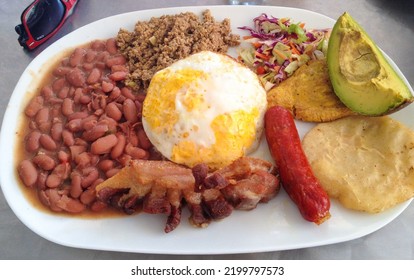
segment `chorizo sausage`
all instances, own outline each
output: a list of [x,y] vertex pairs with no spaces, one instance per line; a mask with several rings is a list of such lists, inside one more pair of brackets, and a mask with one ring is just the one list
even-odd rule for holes
[[330,217],[330,201],[328,195],[319,183],[313,172],[303,151],[300,138],[293,118],[290,112],[284,108],[279,106],[275,106],[268,109],[265,115],[265,134],[271,154],[278,168],[282,185],[285,190],[298,207],[301,214],[306,220],[313,222],[319,225]]

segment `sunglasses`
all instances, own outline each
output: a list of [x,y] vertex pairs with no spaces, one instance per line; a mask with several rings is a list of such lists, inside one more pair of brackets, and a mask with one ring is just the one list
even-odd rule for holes
[[42,44],[55,34],[63,25],[66,20],[72,13],[78,1],[79,0],[36,0],[27,7],[23,12],[21,16],[21,23],[15,27],[15,30],[19,35],[18,41],[21,46],[28,50],[32,50]]

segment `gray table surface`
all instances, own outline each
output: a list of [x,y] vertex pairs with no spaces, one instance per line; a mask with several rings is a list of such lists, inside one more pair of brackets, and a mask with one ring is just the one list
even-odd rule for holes
[[[310,248],[282,251],[250,254],[193,256],[189,255],[156,255],[101,251],[72,248],[55,244],[38,236],[20,222],[8,205],[2,192],[0,192],[0,259],[193,259],[323,259],[414,259],[414,207],[413,203],[396,219],[376,232],[354,240],[336,244]],[[122,0],[118,1],[106,0],[80,0],[75,12],[56,36],[34,52],[30,53],[23,51],[17,42],[17,35],[14,31],[14,26],[19,23],[21,13],[31,1],[14,1],[0,0],[0,112],[4,112],[14,88],[21,74],[34,57],[59,38],[72,31],[89,23],[111,15],[138,10],[179,6],[214,5],[224,5],[228,1],[174,0]],[[314,0],[310,1],[300,0],[265,0],[265,5],[286,6],[311,10],[336,19],[346,10],[361,24],[384,51],[395,61],[410,83],[414,87],[414,1],[360,0],[341,1],[337,0]],[[3,119],[3,113],[0,113],[0,123]]]

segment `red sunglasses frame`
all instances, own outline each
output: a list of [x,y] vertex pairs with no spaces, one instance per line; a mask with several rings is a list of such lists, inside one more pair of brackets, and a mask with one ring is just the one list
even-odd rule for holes
[[41,0],[36,0],[28,6],[23,12],[21,16],[21,21],[27,35],[27,39],[25,43],[25,47],[31,50],[35,49],[46,41],[58,32],[65,22],[67,18],[71,15],[78,1],[79,0],[59,0],[64,4],[65,8],[65,13],[61,21],[57,27],[51,32],[39,40],[35,40],[32,35],[28,27],[27,23],[25,19],[27,14],[32,8],[34,6]]

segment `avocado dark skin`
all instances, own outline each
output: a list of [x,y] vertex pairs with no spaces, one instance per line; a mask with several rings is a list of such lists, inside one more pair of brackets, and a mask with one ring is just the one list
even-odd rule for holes
[[336,22],[330,36],[327,54],[327,58],[329,74],[335,93],[342,102],[350,109],[360,114],[373,116],[389,114],[413,102],[413,94],[409,87],[404,81],[385,57],[382,52],[368,35],[362,28],[348,13],[344,13]]

